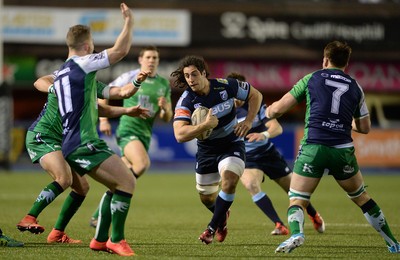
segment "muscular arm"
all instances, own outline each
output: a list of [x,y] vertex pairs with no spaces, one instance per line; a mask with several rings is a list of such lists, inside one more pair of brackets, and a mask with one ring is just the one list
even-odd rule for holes
[[256,89],[254,87],[250,86],[250,91],[248,99],[248,111],[245,120],[239,123],[234,127],[234,131],[237,136],[242,137],[246,136],[247,132],[251,129],[252,125],[252,123],[258,112],[263,98],[262,99],[262,94]]
[[122,15],[124,19],[124,25],[121,32],[115,42],[114,46],[106,50],[109,59],[110,65],[115,64],[123,58],[128,54],[132,43],[132,37],[133,19],[131,11],[126,4],[122,3],[120,6]]
[[124,115],[132,116],[133,117],[137,117],[148,118],[149,116],[149,110],[145,108],[141,108],[138,104],[138,106],[131,107],[127,107],[111,106],[99,103],[99,104],[98,110],[99,116],[106,117],[110,118],[117,117]]
[[273,103],[269,106],[267,108],[266,113],[266,117],[271,119],[276,118],[278,118],[288,111],[297,104],[297,100],[295,99],[293,95],[288,92],[279,100]]
[[175,121],[173,124],[174,134],[177,141],[179,143],[190,141],[198,136],[198,135],[207,130],[216,127],[218,124],[218,120],[216,116],[212,115],[212,109],[210,109],[206,119],[205,121],[197,125],[192,125],[185,121]]
[[369,115],[364,117],[356,119],[353,119],[352,126],[352,130],[356,132],[364,134],[368,134],[371,128],[371,124],[370,117]]
[[48,93],[49,87],[53,84],[54,80],[53,76],[51,75],[48,75],[41,77],[34,82],[34,87],[38,90],[42,92]]

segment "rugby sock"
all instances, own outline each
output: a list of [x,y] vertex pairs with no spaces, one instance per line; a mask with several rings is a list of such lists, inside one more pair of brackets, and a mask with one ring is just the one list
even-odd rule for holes
[[93,213],[92,218],[97,219],[98,219],[99,215],[99,208],[100,207],[96,208],[95,212]]
[[317,212],[314,207],[313,207],[311,203],[309,203],[306,209],[309,216],[314,217],[316,217],[314,216],[318,213]]
[[118,190],[116,190],[113,195],[111,201],[112,228],[111,233],[111,241],[115,243],[121,241],[124,237],[124,233],[125,223],[129,209],[132,196],[132,194],[128,193]]
[[288,224],[292,235],[300,233],[304,233],[303,229],[304,225],[304,214],[303,210],[300,206],[296,205],[295,205],[288,207],[288,213],[287,211],[288,217]]
[[98,221],[94,238],[98,241],[101,242],[105,242],[108,240],[109,236],[109,231],[111,223],[111,200],[114,194],[110,191],[106,191],[102,197],[97,211],[98,213],[97,218],[98,216]]
[[253,202],[263,211],[265,215],[273,221],[273,223],[279,222],[283,224],[276,211],[274,208],[272,203],[269,197],[263,192],[259,192],[252,197]]
[[213,216],[208,226],[215,230],[217,229],[219,223],[223,223],[225,221],[226,217],[226,212],[228,211],[234,200],[235,194],[228,194],[224,192],[221,190],[218,195],[216,199],[215,207]]
[[46,186],[40,193],[37,198],[33,205],[28,214],[29,215],[36,217],[42,212],[44,208],[45,208],[60,194],[64,191],[60,184],[55,181]]
[[80,195],[73,191],[72,190],[65,200],[58,218],[54,228],[61,231],[65,231],[64,230],[71,219],[77,211],[82,204],[85,198],[85,196]]
[[387,246],[392,246],[398,243],[392,233],[384,215],[380,208],[376,203],[374,200],[371,199],[363,205],[361,207],[365,217],[371,226],[383,237],[386,242]]

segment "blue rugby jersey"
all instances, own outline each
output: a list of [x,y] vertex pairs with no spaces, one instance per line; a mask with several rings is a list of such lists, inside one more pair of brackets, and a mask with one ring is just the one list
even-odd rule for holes
[[352,118],[360,118],[369,115],[365,100],[364,94],[360,85],[351,77],[339,69],[322,69],[309,74],[304,77],[296,83],[290,92],[296,99],[298,103],[306,99],[305,130],[301,144],[320,144],[335,147],[353,147],[351,135],[352,125]]
[[202,106],[209,108],[212,108],[213,113],[219,120],[219,124],[214,128],[210,137],[205,140],[197,140],[199,147],[214,147],[219,144],[224,145],[222,144],[240,140],[240,138],[233,133],[234,127],[237,123],[236,110],[234,104],[234,98],[244,101],[248,99],[250,88],[250,84],[247,82],[242,82],[235,79],[224,79],[219,78],[215,79],[210,79],[210,94],[203,96],[198,95],[189,87],[184,91],[177,103],[175,110],[174,121],[181,120],[191,123],[191,116],[193,112],[197,107]]

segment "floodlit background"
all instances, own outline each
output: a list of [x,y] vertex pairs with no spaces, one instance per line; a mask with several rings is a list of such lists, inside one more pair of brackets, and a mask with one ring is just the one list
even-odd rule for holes
[[[211,77],[223,77],[233,70],[243,73],[251,83],[263,93],[265,102],[270,103],[280,98],[299,78],[308,73],[321,67],[323,46],[335,39],[347,41],[354,49],[348,72],[358,80],[367,95],[367,101],[372,115],[374,130],[367,136],[354,136],[360,165],[366,169],[398,169],[400,165],[400,117],[398,112],[400,107],[400,35],[397,28],[400,23],[400,1],[358,0],[320,0],[307,1],[301,0],[210,0],[206,1],[186,0],[158,0],[148,1],[136,0],[126,2],[133,12],[135,19],[132,50],[124,60],[108,69],[98,73],[98,78],[107,83],[126,71],[137,68],[137,56],[141,47],[150,44],[157,45],[161,49],[160,75],[167,77],[176,68],[178,60],[188,54],[202,55],[207,61],[211,70]],[[35,120],[46,101],[46,95],[35,90],[32,84],[38,77],[48,74],[57,69],[66,57],[68,51],[64,41],[66,32],[71,25],[82,23],[91,26],[97,51],[112,46],[121,26],[119,1],[53,1],[3,0],[1,19],[0,62],[3,66],[0,75],[0,79],[3,83],[0,89],[0,169],[36,169],[27,156],[24,142],[26,129]],[[171,125],[157,122],[154,133],[150,153],[154,167],[176,166],[178,162],[192,168],[196,147],[194,142],[179,145],[174,138]],[[294,160],[303,124],[304,106],[300,106],[280,119],[285,133],[273,140],[289,162]],[[173,107],[182,91],[172,86]],[[114,138],[108,138],[109,145],[118,152]],[[115,129],[119,120],[112,120]]]

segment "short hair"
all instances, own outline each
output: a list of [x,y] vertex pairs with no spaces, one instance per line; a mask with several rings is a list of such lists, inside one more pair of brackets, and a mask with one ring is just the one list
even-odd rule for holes
[[147,51],[155,51],[159,54],[157,55],[160,55],[160,52],[158,48],[154,45],[150,45],[146,46],[142,48],[141,49],[139,53],[139,57],[143,57],[144,53]]
[[187,87],[187,83],[185,78],[184,76],[183,69],[190,66],[194,66],[201,72],[205,71],[206,72],[206,76],[207,78],[210,74],[208,66],[203,57],[199,56],[191,55],[189,55],[180,60],[179,64],[177,69],[171,73],[171,77],[175,78],[174,85],[180,88]]
[[335,41],[328,43],[324,49],[324,57],[328,59],[331,63],[333,65],[339,68],[347,67],[352,51],[351,47],[347,44],[348,43],[338,41]]
[[246,80],[245,76],[237,72],[232,72],[226,76],[228,77],[226,78],[231,78],[236,79],[240,81],[246,81]]
[[87,41],[91,38],[91,34],[90,27],[89,27],[85,25],[77,25],[70,27],[66,37],[66,42],[68,47],[72,49],[77,49],[81,47]]

